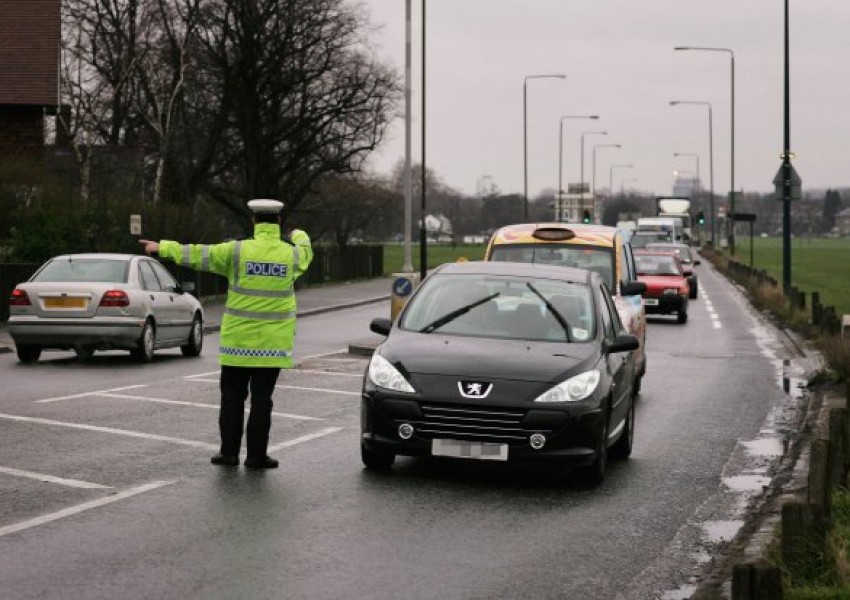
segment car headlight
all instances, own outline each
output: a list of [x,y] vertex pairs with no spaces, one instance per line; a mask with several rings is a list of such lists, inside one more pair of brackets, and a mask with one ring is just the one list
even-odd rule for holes
[[665,288],[663,292],[664,295],[677,295],[678,293],[678,289],[676,288]]
[[415,391],[408,381],[404,377],[388,360],[377,354],[373,354],[368,370],[368,377],[371,383],[379,387],[395,391],[410,393]]
[[600,380],[600,372],[597,370],[591,370],[572,377],[553,387],[535,399],[535,402],[547,403],[577,401],[589,397],[595,390]]

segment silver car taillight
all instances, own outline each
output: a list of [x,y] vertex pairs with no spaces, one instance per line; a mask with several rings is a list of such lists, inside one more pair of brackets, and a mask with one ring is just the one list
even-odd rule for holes
[[19,288],[17,288],[12,291],[9,302],[9,306],[30,306],[31,303],[27,294],[25,291]]
[[104,293],[99,304],[100,307],[124,307],[129,306],[130,302],[129,297],[125,291],[121,290],[109,290]]

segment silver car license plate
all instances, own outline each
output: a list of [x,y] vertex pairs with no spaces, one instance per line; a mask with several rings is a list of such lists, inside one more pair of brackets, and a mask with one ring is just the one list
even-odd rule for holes
[[432,455],[481,460],[485,460],[508,461],[508,444],[502,444],[445,439],[432,439]]
[[646,298],[644,299],[645,305],[652,306],[657,306],[659,303],[658,299],[654,298]]

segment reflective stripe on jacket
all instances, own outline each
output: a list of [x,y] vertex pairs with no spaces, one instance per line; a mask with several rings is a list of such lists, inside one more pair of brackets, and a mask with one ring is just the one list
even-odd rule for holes
[[290,368],[293,364],[293,348],[295,333],[296,302],[293,286],[295,280],[306,271],[314,256],[309,237],[304,231],[294,230],[291,237],[292,244],[281,240],[279,224],[260,223],[255,225],[254,238],[212,245],[186,244],[166,240],[160,241],[159,256],[185,267],[212,272],[227,277],[228,291],[221,327],[219,357],[220,364],[229,366]]

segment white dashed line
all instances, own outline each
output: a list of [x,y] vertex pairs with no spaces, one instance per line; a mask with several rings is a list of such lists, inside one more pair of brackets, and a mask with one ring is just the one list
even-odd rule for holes
[[334,394],[347,395],[360,396],[362,392],[355,392],[336,390],[330,389],[296,386],[281,384],[275,386],[282,389],[290,389],[306,391],[311,391],[323,393]]
[[0,537],[45,524],[88,510],[109,504],[174,483],[171,481],[156,481],[151,483],[136,487],[119,493],[64,509],[56,512],[4,527],[0,527]]
[[47,403],[65,400],[85,397],[102,393],[114,392],[147,387],[146,385],[131,385],[133,386],[128,386],[97,391],[87,392],[72,395],[36,400],[35,403]]
[[268,452],[270,453],[277,450],[294,446],[298,444],[341,431],[344,428],[338,427],[330,427],[311,434],[309,434],[269,447]]
[[39,481],[57,484],[69,487],[84,489],[110,489],[112,487],[95,483],[72,479],[62,478],[45,474],[6,467],[0,467],[0,472],[9,475],[37,480]]
[[722,327],[721,323],[718,321],[714,321],[713,324],[713,328],[716,329],[721,329]]
[[[102,392],[104,393],[92,394],[99,397],[134,400],[173,405],[188,406],[208,409],[219,410],[220,406],[211,404],[172,400],[158,398],[134,396],[135,395],[118,394]],[[324,420],[323,418],[314,417],[278,412],[272,412],[272,416],[301,420],[313,421]],[[247,407],[245,412],[250,413]]]
[[108,433],[125,436],[165,442],[201,448],[208,450],[219,450],[219,445],[197,441],[127,430],[83,424],[58,421],[47,419],[6,414],[0,414],[0,419],[4,419],[13,421],[46,425],[63,427],[103,433]]
[[362,373],[357,374],[351,373],[330,372],[318,370],[310,369],[292,369],[287,372],[290,373],[309,373],[325,375],[345,377],[350,377],[355,378],[362,379],[363,375]]

